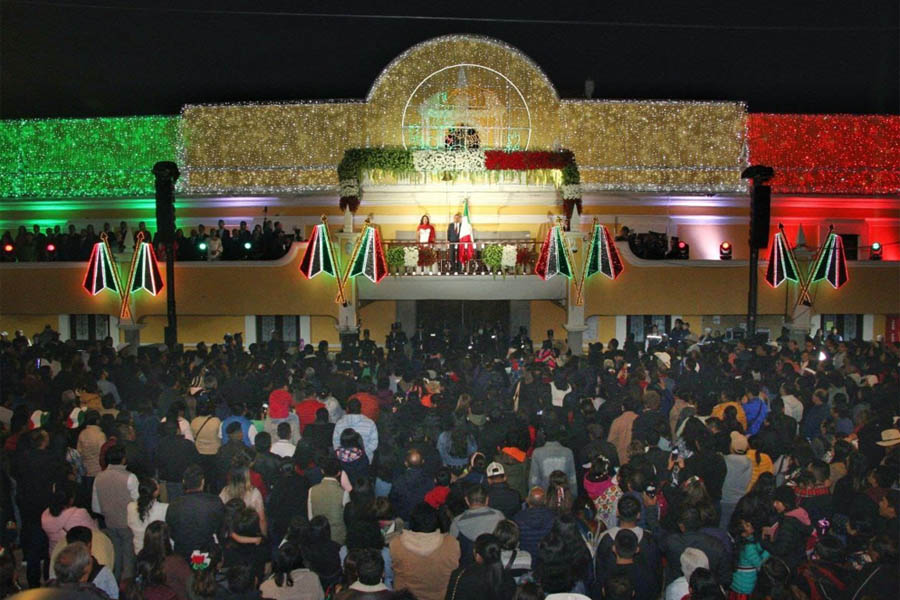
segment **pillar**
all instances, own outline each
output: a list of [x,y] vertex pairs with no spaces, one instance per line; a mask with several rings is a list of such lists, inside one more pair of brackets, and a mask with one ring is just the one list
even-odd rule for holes
[[119,331],[123,334],[125,344],[127,344],[126,352],[131,355],[136,356],[140,345],[140,332],[145,326],[145,324],[135,323],[120,323],[118,326]]

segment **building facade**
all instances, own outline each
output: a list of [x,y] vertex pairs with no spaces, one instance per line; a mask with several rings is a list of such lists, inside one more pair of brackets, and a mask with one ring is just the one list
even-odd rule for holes
[[[152,165],[159,160],[174,160],[181,170],[176,199],[177,225],[186,231],[223,220],[228,228],[274,220],[307,238],[325,214],[344,263],[366,218],[377,227],[387,247],[412,245],[420,218],[427,214],[437,230],[436,264],[402,270],[378,284],[350,280],[347,306],[335,302],[335,282],[324,277],[307,280],[297,270],[306,244],[296,242],[281,260],[177,262],[175,277],[180,341],[189,345],[241,331],[246,342],[263,341],[277,328],[287,340],[339,342],[339,332],[365,328],[380,342],[396,320],[408,330],[437,319],[453,324],[492,320],[529,327],[538,338],[546,328],[567,333],[576,346],[668,326],[679,316],[696,332],[742,330],[747,312],[749,189],[739,174],[751,163],[774,167],[771,232],[782,226],[804,272],[832,230],[843,238],[850,282],[836,290],[823,281],[810,286],[812,307],[797,303],[799,285],[759,286],[759,326],[777,336],[783,324],[799,332],[835,327],[846,338],[897,336],[900,284],[900,116],[756,114],[741,102],[623,101],[561,98],[542,70],[520,51],[493,39],[461,35],[436,38],[410,48],[384,68],[363,100],[185,106],[180,116],[0,121],[0,228],[74,226],[145,222],[155,232]],[[82,288],[84,262],[9,262],[0,264],[0,328],[34,333],[48,324],[76,340],[110,334],[119,341],[162,342],[166,295],[135,295],[129,320],[119,320],[119,298],[111,294],[89,295]],[[575,284],[560,277],[543,282],[525,263],[513,274],[448,275],[447,225],[467,204],[479,251],[496,243],[535,253],[558,216],[567,219],[575,267],[579,271],[593,221],[614,232],[660,233],[687,243],[688,259],[655,259],[637,256],[632,243],[618,242],[625,269],[615,281],[598,276],[586,281],[580,303]],[[732,247],[731,261],[719,259],[724,241]],[[126,268],[130,254],[118,258]]]

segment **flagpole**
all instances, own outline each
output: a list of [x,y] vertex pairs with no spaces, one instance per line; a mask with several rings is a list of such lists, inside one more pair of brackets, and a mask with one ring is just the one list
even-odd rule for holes
[[[343,286],[348,281],[350,272],[352,270],[352,266],[356,259],[362,242],[370,224],[370,219],[367,217],[355,243],[353,250],[350,255],[350,258],[342,276],[339,274],[339,290],[343,290]],[[337,299],[336,297],[336,302],[344,303],[346,300],[341,300],[342,294],[340,291]]]
[[576,291],[576,305],[579,306],[584,305],[583,288],[588,265],[588,261],[597,235],[598,228],[597,226],[599,221],[597,217],[594,217],[592,223],[592,232],[587,250],[584,252],[584,256],[580,281],[577,286]]
[[830,237],[833,232],[834,226],[832,225],[829,230],[828,236],[826,237],[826,241],[823,245],[818,247],[815,256],[811,262],[812,268],[807,267],[807,271],[805,279],[801,284],[800,294],[794,304],[794,310],[805,297],[809,303],[807,306],[812,306],[812,301],[809,295],[809,290],[822,253],[827,245]]
[[330,257],[332,262],[336,267],[338,277],[336,277],[338,289],[338,294],[336,300],[337,303],[344,304],[346,303],[346,298],[344,292],[340,274],[341,274],[341,268],[339,258],[340,253],[335,254],[331,243],[330,242],[330,235],[327,229],[327,215],[321,215],[321,219],[324,231],[323,234],[328,237],[329,242],[327,245],[327,250],[331,255]]
[[135,271],[136,262],[140,252],[141,245],[144,240],[144,232],[138,231],[135,239],[135,243],[127,280],[122,299],[122,304],[120,312],[120,318],[130,318],[133,320],[129,305],[130,299],[130,289],[132,284]]

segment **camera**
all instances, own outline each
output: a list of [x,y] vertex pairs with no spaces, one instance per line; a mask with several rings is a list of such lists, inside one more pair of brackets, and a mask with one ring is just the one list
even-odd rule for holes
[[656,486],[651,484],[652,485],[647,485],[644,491],[644,492],[647,496],[652,498],[656,497],[657,493],[657,489]]

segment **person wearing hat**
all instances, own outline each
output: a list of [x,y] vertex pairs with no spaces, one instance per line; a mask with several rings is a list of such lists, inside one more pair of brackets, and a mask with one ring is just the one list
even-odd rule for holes
[[504,466],[498,462],[490,462],[486,470],[489,485],[488,488],[488,506],[502,512],[507,519],[511,519],[520,511],[522,504],[522,498],[519,492],[513,488],[508,484]]
[[892,428],[881,431],[881,441],[876,442],[877,445],[885,448],[885,453],[888,454],[897,451],[900,447],[900,429],[895,428]]
[[730,451],[724,458],[726,469],[726,473],[722,489],[720,527],[727,529],[732,514],[740,499],[745,494],[751,479],[753,468],[751,461],[746,455],[749,445],[746,436],[733,430],[730,434]]

